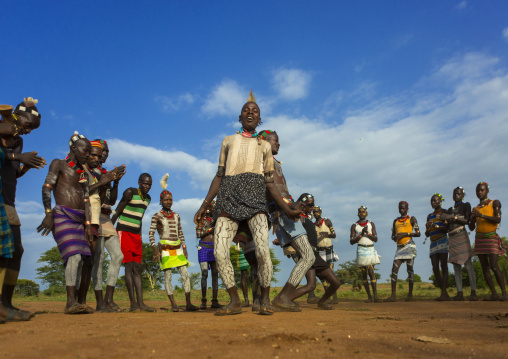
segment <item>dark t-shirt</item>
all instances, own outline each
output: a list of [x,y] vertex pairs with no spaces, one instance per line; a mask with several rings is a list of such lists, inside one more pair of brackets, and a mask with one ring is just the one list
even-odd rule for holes
[[20,161],[14,161],[8,160],[6,159],[11,157],[10,153],[14,153],[18,154],[22,153],[23,145],[23,139],[19,136],[17,146],[11,149],[9,148],[3,148],[5,154],[6,160],[3,166],[2,165],[0,169],[0,173],[2,184],[2,192],[5,204],[13,206],[15,205],[15,201],[17,182],[17,173],[20,166]]

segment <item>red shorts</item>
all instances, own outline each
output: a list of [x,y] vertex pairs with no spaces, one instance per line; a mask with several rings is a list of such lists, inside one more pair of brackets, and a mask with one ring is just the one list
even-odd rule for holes
[[141,264],[142,256],[142,242],[140,234],[135,234],[130,232],[122,231],[118,231],[118,236],[122,252],[124,256],[122,263],[126,263],[134,261]]

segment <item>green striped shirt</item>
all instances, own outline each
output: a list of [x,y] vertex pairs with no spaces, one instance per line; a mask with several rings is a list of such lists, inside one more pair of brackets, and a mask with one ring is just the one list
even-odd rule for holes
[[132,233],[139,234],[142,220],[144,214],[151,200],[150,196],[146,194],[146,198],[144,200],[136,193],[129,202],[124,209],[122,213],[119,217],[117,227],[117,231],[124,231]]

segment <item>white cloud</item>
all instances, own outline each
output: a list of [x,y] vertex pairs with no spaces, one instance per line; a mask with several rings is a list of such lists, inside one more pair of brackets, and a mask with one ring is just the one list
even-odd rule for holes
[[508,27],[507,27],[503,29],[502,34],[503,38],[507,40],[508,40]]
[[234,80],[225,79],[219,85],[214,88],[212,92],[205,101],[205,103],[201,109],[209,116],[222,115],[239,115],[241,110],[242,105],[246,102],[249,93]]
[[189,93],[184,93],[186,94],[182,94],[175,98],[171,98],[166,96],[156,96],[155,101],[160,104],[165,112],[169,112],[176,111],[187,108],[195,102],[194,96]]
[[[508,169],[500,164],[498,155],[508,152],[506,114],[508,110],[508,71],[496,68],[499,59],[476,53],[469,53],[450,60],[429,77],[432,86],[423,88],[420,83],[412,89],[388,98],[379,98],[364,108],[349,113],[339,125],[304,116],[294,117],[282,115],[265,118],[267,127],[279,132],[281,144],[279,159],[284,162],[283,167],[293,198],[304,192],[313,193],[325,216],[331,218],[339,234],[339,241],[336,245],[342,260],[355,259],[355,249],[347,240],[351,223],[355,221],[357,208],[361,205],[367,205],[371,218],[377,225],[380,242],[377,247],[384,259],[380,267],[386,279],[395,248],[389,238],[391,222],[398,215],[397,204],[401,199],[409,202],[411,212],[423,227],[427,213],[432,211],[429,202],[432,194],[438,192],[444,195],[446,208],[454,204],[451,197],[452,189],[461,184],[466,190],[468,202],[478,203],[473,189],[478,182],[484,180],[491,184],[491,196],[507,202],[508,185],[502,180],[508,176]],[[416,263],[418,273],[427,279],[430,274],[429,252],[422,239],[417,241],[420,255]]]
[[107,141],[111,152],[108,162],[125,164],[134,163],[138,164],[142,170],[149,170],[155,168],[164,168],[170,171],[170,180],[174,172],[182,172],[187,174],[190,178],[192,185],[202,188],[207,188],[216,171],[217,165],[206,159],[199,159],[182,151],[167,151],[148,146],[130,143],[119,139],[108,139]]
[[280,97],[286,100],[296,100],[304,98],[308,95],[309,88],[312,77],[310,74],[299,69],[289,69],[281,68],[273,71],[273,75],[272,84],[276,91],[278,91]]
[[468,4],[467,1],[461,1],[461,2],[457,4],[455,8],[458,10],[462,10],[466,8]]

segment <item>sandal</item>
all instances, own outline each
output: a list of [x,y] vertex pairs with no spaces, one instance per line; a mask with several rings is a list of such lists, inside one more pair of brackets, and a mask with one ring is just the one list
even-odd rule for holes
[[261,315],[273,315],[275,311],[274,307],[270,304],[263,304],[259,306],[261,307],[260,308],[259,313]]
[[215,316],[221,316],[232,315],[241,314],[242,312],[241,306],[240,308],[235,310],[230,310],[232,309],[228,307],[230,306],[223,306],[214,313]]

